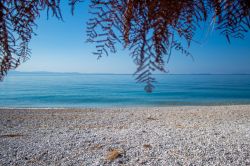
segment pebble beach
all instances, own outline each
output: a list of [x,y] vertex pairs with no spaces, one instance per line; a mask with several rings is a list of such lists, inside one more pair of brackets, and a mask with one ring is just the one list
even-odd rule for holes
[[111,165],[148,165],[152,166],[163,165],[240,165],[250,165],[250,105],[222,105],[220,106],[190,106],[135,108],[109,108],[61,109],[0,109],[0,165],[6,166],[13,165],[62,165],[66,166],[71,165],[84,165],[88,166]]

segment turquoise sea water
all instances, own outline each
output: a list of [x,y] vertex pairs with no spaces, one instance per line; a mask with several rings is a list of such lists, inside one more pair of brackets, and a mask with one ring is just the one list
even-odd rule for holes
[[22,74],[11,74],[7,76],[3,82],[0,82],[0,107],[72,107],[99,107],[154,106],[179,105],[209,105],[232,104],[250,104],[250,75],[156,75],[158,83],[155,84],[156,87],[153,93],[149,94],[144,92],[142,84],[136,84],[132,75],[96,75],[74,74]]

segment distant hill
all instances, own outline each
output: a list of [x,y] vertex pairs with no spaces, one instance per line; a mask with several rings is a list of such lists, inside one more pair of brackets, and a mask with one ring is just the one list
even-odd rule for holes
[[[11,71],[7,74],[11,75],[16,74],[30,74],[35,75],[33,74],[42,75],[48,75],[46,74],[53,75],[63,74],[80,75],[132,75],[134,74],[124,73],[126,74],[122,73],[121,74],[117,73],[87,73],[71,72],[56,72],[40,71],[33,71],[29,72],[19,71]],[[157,75],[250,75],[250,73],[165,73],[163,74],[154,74]]]

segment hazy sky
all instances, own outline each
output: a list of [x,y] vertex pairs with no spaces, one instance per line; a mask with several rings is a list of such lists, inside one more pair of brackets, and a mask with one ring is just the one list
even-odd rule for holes
[[[86,2],[79,4],[76,8],[75,15],[72,17],[67,1],[64,1],[65,4],[61,4],[64,22],[50,17],[48,21],[45,13],[41,16],[37,22],[39,27],[36,30],[37,36],[34,36],[30,44],[32,50],[32,54],[31,58],[17,69],[19,71],[41,71],[64,72],[98,73],[132,73],[135,71],[136,67],[129,56],[129,52],[121,49],[115,54],[111,54],[98,60],[96,56],[91,53],[96,50],[95,49],[94,45],[85,42],[86,40],[86,22],[90,16]],[[192,54],[194,58],[194,62],[190,57],[187,57],[177,52],[173,52],[169,64],[166,64],[166,68],[168,69],[170,74],[181,73],[250,73],[250,33],[246,36],[245,40],[233,39],[230,44],[227,43],[226,38],[218,33],[213,31],[208,37],[204,37],[201,44],[192,43],[189,50]],[[207,32],[204,30],[199,30],[200,35]]]

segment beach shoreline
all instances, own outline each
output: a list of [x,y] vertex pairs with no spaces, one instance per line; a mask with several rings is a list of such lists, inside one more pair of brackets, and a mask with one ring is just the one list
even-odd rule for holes
[[156,107],[92,108],[74,108],[70,109],[66,108],[31,109],[19,108],[6,109],[0,108],[0,165],[191,165],[250,165],[250,105],[221,105],[219,106],[178,106]]

